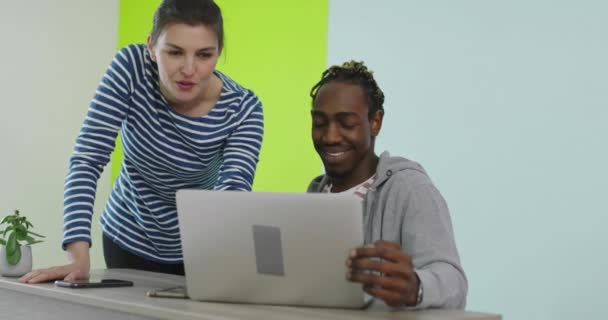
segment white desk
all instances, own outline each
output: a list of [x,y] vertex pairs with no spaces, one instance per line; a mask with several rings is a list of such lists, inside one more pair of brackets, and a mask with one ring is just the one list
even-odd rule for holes
[[174,320],[217,319],[225,320],[242,319],[264,320],[273,319],[299,320],[304,319],[361,319],[448,320],[501,320],[500,315],[450,310],[429,310],[413,312],[392,312],[381,307],[371,307],[365,310],[351,310],[307,308],[198,302],[184,299],[149,298],[145,296],[148,290],[179,285],[183,285],[185,277],[127,269],[93,270],[91,276],[129,280],[134,282],[134,287],[86,289],[71,289],[55,287],[52,283],[29,285],[18,283],[16,278],[0,278],[0,314],[2,319],[42,319],[49,320],[84,319],[88,320],[107,319],[170,319]]

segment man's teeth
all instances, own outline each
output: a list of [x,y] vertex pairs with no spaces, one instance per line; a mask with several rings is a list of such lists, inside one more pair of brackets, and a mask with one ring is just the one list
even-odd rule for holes
[[337,157],[342,155],[345,153],[343,152],[339,152],[335,153],[327,152],[328,155],[333,157]]

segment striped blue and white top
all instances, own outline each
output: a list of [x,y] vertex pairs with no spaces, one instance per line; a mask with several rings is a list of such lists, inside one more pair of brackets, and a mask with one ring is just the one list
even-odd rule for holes
[[119,51],[106,72],[93,98],[83,125],[77,138],[65,183],[64,196],[64,231],[63,246],[76,241],[91,241],[90,231],[97,181],[114,148],[117,134],[120,130],[124,154],[122,167],[100,220],[104,234],[125,250],[146,259],[162,263],[182,263],[182,255],[175,200],[176,190],[184,188],[251,191],[263,135],[263,116],[261,103],[253,92],[241,86],[218,70],[214,72],[224,82],[219,100],[206,116],[193,118],[179,114],[171,109],[160,92],[157,65],[151,59],[145,45],[130,45]]

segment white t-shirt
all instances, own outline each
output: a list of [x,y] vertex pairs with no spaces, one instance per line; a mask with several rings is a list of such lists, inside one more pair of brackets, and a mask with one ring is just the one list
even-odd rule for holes
[[[341,192],[339,193],[348,194],[352,194],[352,195],[357,197],[362,200],[366,197],[365,196],[373,183],[376,177],[375,173],[368,179],[360,184],[353,187],[347,190]],[[331,193],[331,190],[333,186],[332,184],[329,184],[325,185],[322,191],[324,193]]]

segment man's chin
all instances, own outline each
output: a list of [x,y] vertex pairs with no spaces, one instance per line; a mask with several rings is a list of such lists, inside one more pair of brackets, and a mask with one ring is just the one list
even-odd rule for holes
[[336,178],[342,178],[348,175],[349,173],[349,171],[347,169],[343,168],[338,168],[329,166],[325,166],[325,174],[331,178],[335,179]]

